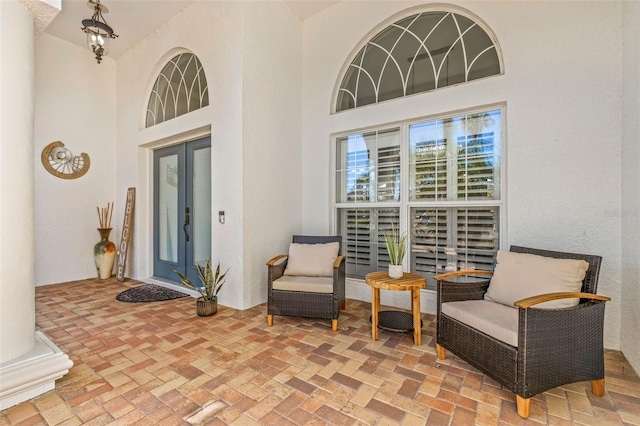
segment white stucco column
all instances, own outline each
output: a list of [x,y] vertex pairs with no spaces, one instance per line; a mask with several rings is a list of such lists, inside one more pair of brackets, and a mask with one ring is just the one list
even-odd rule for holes
[[[0,5],[0,255],[0,410],[55,388],[55,379],[67,373],[73,362],[41,333],[35,331],[34,233],[34,181],[33,158],[34,84],[34,17],[39,28],[42,24],[42,16],[51,15],[51,3],[36,2],[22,3],[15,0],[1,0]],[[34,8],[43,8],[43,14],[34,16]]]
[[33,89],[34,61],[33,50],[33,21],[30,13],[21,3],[2,1],[0,7],[0,151],[0,235],[0,365],[26,352],[33,348],[35,327],[33,256],[34,241],[33,228]]
[[640,111],[640,3],[626,0],[623,4],[623,19],[622,94],[622,155],[621,170],[622,178],[622,193],[621,214],[622,272],[621,349],[627,359],[636,372],[640,372],[640,340],[637,335],[640,328],[640,312],[637,307],[640,302],[640,229],[640,189],[637,184],[640,179],[640,148],[638,137],[640,130],[638,119]]

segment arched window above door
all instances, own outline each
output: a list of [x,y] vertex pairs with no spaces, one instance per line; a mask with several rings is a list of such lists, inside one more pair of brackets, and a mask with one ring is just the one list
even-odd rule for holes
[[172,58],[164,67],[159,74],[152,88],[148,104],[146,116],[146,128],[155,125],[209,105],[208,90],[207,82],[204,70],[200,61],[196,56],[190,53],[182,53]]
[[488,30],[473,19],[456,12],[443,10],[431,10],[403,18],[386,27],[367,42],[355,56],[343,75],[341,84],[336,95],[335,112],[342,111],[413,94],[437,89],[503,73],[503,67],[497,43]]

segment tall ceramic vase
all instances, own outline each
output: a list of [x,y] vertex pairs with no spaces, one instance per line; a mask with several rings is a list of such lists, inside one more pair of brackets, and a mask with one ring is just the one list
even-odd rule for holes
[[112,229],[113,228],[97,228],[101,239],[94,247],[94,257],[99,279],[107,279],[111,277],[113,266],[114,264],[116,251],[115,244],[109,240],[109,235]]

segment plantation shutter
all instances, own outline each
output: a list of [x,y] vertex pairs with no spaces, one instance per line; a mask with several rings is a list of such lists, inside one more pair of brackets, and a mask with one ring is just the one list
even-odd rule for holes
[[457,199],[494,199],[495,195],[495,185],[499,180],[494,167],[495,157],[494,132],[465,136],[458,137],[457,178]]
[[448,213],[446,209],[424,208],[412,208],[410,213],[411,221],[411,247],[410,254],[412,271],[421,275],[433,274],[437,271],[444,271],[443,265],[446,265],[446,259],[445,249],[448,245],[449,238],[448,237]]
[[[411,262],[412,271],[425,275],[440,274],[446,272],[448,266],[454,270],[473,269],[492,270],[494,266],[494,257],[499,243],[498,226],[498,209],[494,207],[480,208],[453,208],[436,209],[422,208],[411,208],[411,227],[412,231]],[[429,279],[428,288],[435,289],[435,281]]]
[[415,162],[411,165],[412,171],[412,194],[411,198],[414,200],[428,200],[445,199],[447,195],[447,139],[439,139],[420,142],[416,143],[412,152]]
[[360,276],[371,268],[371,209],[342,209],[339,215],[339,228],[343,237],[343,251],[346,256],[346,274],[349,276]]
[[346,275],[354,277],[362,277],[368,273],[383,269],[390,265],[383,233],[391,231],[392,227],[399,228],[399,208],[369,209],[352,209],[346,208],[339,210],[338,219],[338,228],[343,238],[343,251],[346,255]]
[[495,253],[498,249],[499,236],[497,230],[499,227],[498,209],[493,207],[475,208],[457,209],[457,226],[456,241],[457,241],[459,269],[469,269],[492,270],[494,266],[494,259]]

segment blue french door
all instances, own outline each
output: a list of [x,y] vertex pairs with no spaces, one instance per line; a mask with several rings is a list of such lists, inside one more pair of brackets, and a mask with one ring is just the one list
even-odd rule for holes
[[184,274],[195,284],[200,284],[196,264],[202,265],[211,255],[211,154],[210,137],[164,148],[154,151],[154,277],[180,282],[175,270]]

